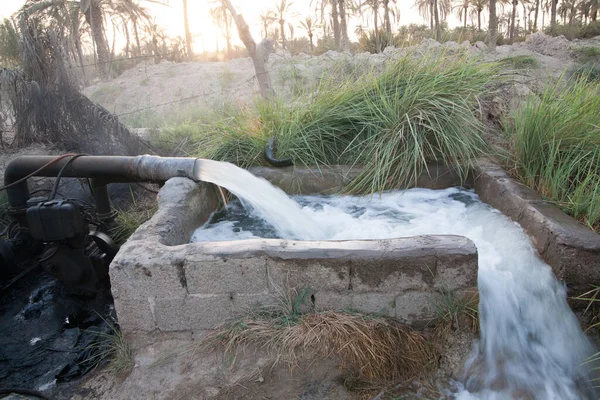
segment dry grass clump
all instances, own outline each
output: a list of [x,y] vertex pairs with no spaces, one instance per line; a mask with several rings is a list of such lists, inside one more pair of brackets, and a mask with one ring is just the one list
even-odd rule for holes
[[212,345],[234,354],[240,349],[250,345],[256,345],[267,348],[280,356],[279,360],[294,365],[300,356],[339,357],[342,362],[342,369],[368,381],[388,381],[422,376],[436,367],[437,357],[435,346],[428,342],[424,335],[390,318],[347,312],[324,311],[320,312],[293,316],[281,314],[256,313],[236,322],[222,326],[209,341]]

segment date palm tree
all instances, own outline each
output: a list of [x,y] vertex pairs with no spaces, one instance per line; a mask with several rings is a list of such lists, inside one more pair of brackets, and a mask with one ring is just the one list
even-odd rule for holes
[[382,0],[382,5],[384,12],[384,28],[389,37],[392,33],[390,14],[395,14],[395,10],[390,7],[390,3],[396,4],[397,0]]
[[209,12],[214,21],[217,26],[223,29],[223,33],[226,40],[227,54],[231,54],[231,36],[230,29],[232,21],[227,7],[223,1],[219,0],[214,0],[210,2],[216,6],[209,10]]
[[311,17],[307,17],[303,20],[305,21],[300,21],[300,27],[302,27],[306,31],[309,38],[311,53],[314,49],[313,40],[314,33],[314,30],[316,27]]
[[379,11],[381,4],[381,0],[366,0],[359,3],[359,12],[363,13],[367,11],[371,12],[373,14],[374,32],[376,51],[379,52],[381,51],[381,40],[379,32]]
[[259,17],[263,27],[264,33],[263,37],[265,38],[268,37],[268,29],[276,20],[276,16],[274,12],[270,10],[269,10],[261,12]]
[[476,16],[477,17],[478,27],[478,31],[481,32],[481,19],[482,13],[489,3],[489,0],[471,0],[471,15],[472,17]]
[[491,52],[495,52],[496,48],[497,32],[498,25],[497,21],[496,4],[496,0],[489,0],[489,17],[488,40],[488,46]]
[[[43,0],[39,1],[28,0],[18,14],[26,19],[33,17],[42,18],[50,23],[54,23],[69,31],[74,41],[80,45],[81,25],[82,20],[88,26],[94,49],[94,54],[99,73],[103,79],[108,78],[108,67],[110,56],[110,50],[106,38],[105,20],[112,15],[120,15],[133,21],[134,25],[141,20],[149,21],[149,15],[146,9],[134,0]],[[145,0],[163,5],[161,1],[154,0]],[[137,26],[135,29],[137,38]]]
[[286,49],[286,40],[285,33],[286,19],[289,15],[291,11],[291,7],[293,4],[293,2],[286,0],[280,0],[276,7],[275,11],[280,27],[280,32],[282,48]]
[[441,41],[442,31],[442,23],[452,11],[452,5],[451,0],[416,0],[415,5],[418,9],[420,14],[425,18],[429,18],[431,27],[435,29],[437,42]]

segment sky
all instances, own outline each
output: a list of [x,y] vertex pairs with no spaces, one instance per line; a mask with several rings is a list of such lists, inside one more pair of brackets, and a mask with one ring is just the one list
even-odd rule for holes
[[[219,30],[214,24],[208,13],[209,9],[215,6],[210,4],[212,0],[188,0],[188,12],[190,23],[190,27],[194,40],[194,51],[198,53],[206,50],[210,51],[214,50],[218,41],[219,47],[224,49],[225,41]],[[169,6],[158,5],[144,0],[140,2],[146,7],[156,19],[158,25],[163,26],[169,36],[184,36],[183,19],[183,8],[181,0],[168,0]],[[233,4],[244,17],[251,28],[255,40],[259,41],[262,37],[262,30],[259,18],[261,12],[270,9],[274,9],[277,0],[233,0]],[[289,19],[294,26],[295,37],[306,36],[306,32],[299,26],[299,21],[311,14],[315,20],[314,10],[310,0],[297,0],[292,2],[291,13],[293,17]],[[412,23],[426,23],[413,6],[415,0],[398,0],[397,4],[400,10],[400,24],[405,25]],[[0,19],[7,17],[15,12],[24,4],[24,0],[0,0]],[[355,27],[360,24],[372,26],[372,16],[366,15],[367,20],[363,21],[358,17],[353,18],[349,23],[348,32],[352,38]],[[449,21],[450,27],[455,26],[459,23],[455,17],[450,17]],[[237,38],[237,31],[233,31],[234,45],[242,45]],[[320,32],[315,36],[321,36]]]

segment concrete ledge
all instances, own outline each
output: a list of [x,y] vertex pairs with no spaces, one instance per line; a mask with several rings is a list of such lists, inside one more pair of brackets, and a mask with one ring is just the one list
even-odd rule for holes
[[303,310],[318,309],[347,309],[393,316],[415,327],[423,327],[435,317],[430,303],[442,290],[464,290],[477,285],[477,252],[474,244],[466,238],[458,236],[426,236],[381,240],[349,241],[296,241],[268,239],[222,242],[203,242],[169,247],[155,241],[154,224],[138,231],[138,238],[127,242],[111,265],[110,274],[117,313],[123,331],[185,331],[198,332],[209,329],[224,321],[246,313],[252,308],[277,306],[286,301],[302,300]]
[[498,166],[488,160],[480,160],[476,169],[475,189],[482,201],[486,202],[520,224],[529,236],[543,259],[552,267],[557,278],[563,280],[572,291],[581,293],[589,289],[590,283],[600,283],[600,236],[576,220],[566,214],[556,206],[543,200],[536,192],[517,182]]
[[[345,188],[360,172],[363,168],[344,166],[338,166],[324,167],[317,169],[295,166],[283,168],[256,167],[249,169],[253,174],[269,181],[291,195],[326,195],[343,193]],[[473,180],[471,176],[461,178],[455,169],[444,165],[434,164],[429,164],[426,169],[417,177],[416,187],[435,189],[442,189],[455,186],[472,187]]]

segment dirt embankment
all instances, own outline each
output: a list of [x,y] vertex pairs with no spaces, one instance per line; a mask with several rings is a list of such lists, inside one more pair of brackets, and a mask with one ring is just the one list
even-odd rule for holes
[[[142,63],[110,81],[97,83],[84,89],[84,93],[110,111],[121,116],[122,120],[133,127],[152,127],[160,122],[159,115],[168,118],[173,112],[180,112],[187,107],[200,108],[229,103],[241,105],[250,104],[259,91],[251,60],[245,58],[222,62],[195,62],[175,63],[164,61],[158,64]],[[527,41],[509,46],[499,46],[495,55],[488,55],[486,45],[480,41],[475,44],[450,42],[440,44],[432,40],[425,41],[419,46],[407,49],[387,48],[382,54],[371,54],[365,53],[352,55],[330,51],[320,56],[299,55],[292,57],[289,53],[280,51],[270,55],[268,66],[274,86],[279,94],[288,97],[302,88],[316,81],[324,72],[334,69],[341,70],[380,64],[411,49],[422,52],[438,49],[452,51],[461,48],[482,56],[484,60],[500,60],[508,57],[531,56],[537,60],[537,65],[524,71],[530,83],[558,77],[575,64],[572,48],[583,45],[600,45],[600,38],[578,41],[569,41],[562,37],[554,38],[539,32],[528,37]]]

